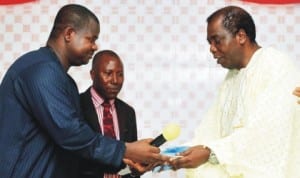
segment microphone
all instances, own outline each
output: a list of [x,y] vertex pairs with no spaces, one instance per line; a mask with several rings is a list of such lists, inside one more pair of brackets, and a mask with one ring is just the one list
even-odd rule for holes
[[165,143],[167,141],[173,140],[177,138],[179,136],[180,132],[180,130],[181,130],[179,125],[174,123],[170,124],[168,124],[163,130],[162,134],[157,137],[151,142],[149,143],[152,145],[158,147]]

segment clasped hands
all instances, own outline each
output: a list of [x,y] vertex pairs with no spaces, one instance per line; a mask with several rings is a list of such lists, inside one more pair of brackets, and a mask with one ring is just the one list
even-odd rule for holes
[[[161,165],[166,165],[170,166],[173,170],[177,170],[181,168],[195,168],[207,162],[210,153],[210,149],[201,145],[197,145],[189,148],[185,151],[179,153],[175,156],[163,156],[163,157],[162,161],[158,161],[154,163],[149,164],[145,163],[138,163],[134,162],[129,159],[123,159],[124,162],[130,167],[132,174],[137,175],[141,175],[148,171],[152,170],[155,167]],[[159,172],[163,170],[158,171]]]

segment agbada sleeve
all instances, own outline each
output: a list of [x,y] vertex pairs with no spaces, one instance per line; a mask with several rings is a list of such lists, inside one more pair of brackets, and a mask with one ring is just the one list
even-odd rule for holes
[[[295,120],[296,104],[296,99],[291,93],[294,84],[293,80],[286,82],[291,79],[287,75],[281,76],[279,75],[277,79],[271,80],[258,95],[246,115],[244,115],[246,122],[243,126],[235,128],[232,133],[224,137],[218,136],[220,131],[219,122],[220,117],[217,113],[222,109],[222,106],[215,105],[212,110],[218,112],[210,112],[197,130],[194,144],[203,144],[209,146],[216,154],[220,164],[216,165],[206,164],[201,166],[188,173],[194,175],[191,177],[212,176],[222,177],[257,178],[286,178],[286,173],[289,163],[289,151],[293,144],[292,140]],[[214,136],[206,136],[211,134]]]

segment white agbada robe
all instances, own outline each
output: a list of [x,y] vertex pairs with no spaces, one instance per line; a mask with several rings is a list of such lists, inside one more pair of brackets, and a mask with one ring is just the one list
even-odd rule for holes
[[193,140],[193,145],[206,145],[211,148],[216,155],[220,164],[216,165],[206,163],[195,169],[187,169],[187,177],[192,178],[300,178],[300,147],[298,143],[300,140],[300,119],[299,114],[300,107],[297,103],[297,99],[292,93],[295,87],[300,85],[300,78],[299,71],[287,56],[272,48],[261,48],[255,52],[246,68],[239,70],[230,70],[221,86],[216,100],[211,108],[201,122],[195,133],[195,137]]

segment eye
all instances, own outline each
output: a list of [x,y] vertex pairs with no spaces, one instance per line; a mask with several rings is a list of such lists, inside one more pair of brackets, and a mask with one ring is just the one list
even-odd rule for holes
[[209,38],[208,43],[211,45],[220,45],[222,41],[223,40],[219,37],[214,37],[210,39]]
[[87,40],[91,43],[95,43],[97,39],[97,38],[90,37],[86,37]]
[[123,77],[123,73],[118,73],[119,78],[120,77]]
[[215,44],[217,45],[221,44],[221,39],[219,38],[215,38],[214,41]]
[[109,71],[105,71],[104,74],[107,76],[111,76],[112,74],[113,73]]

